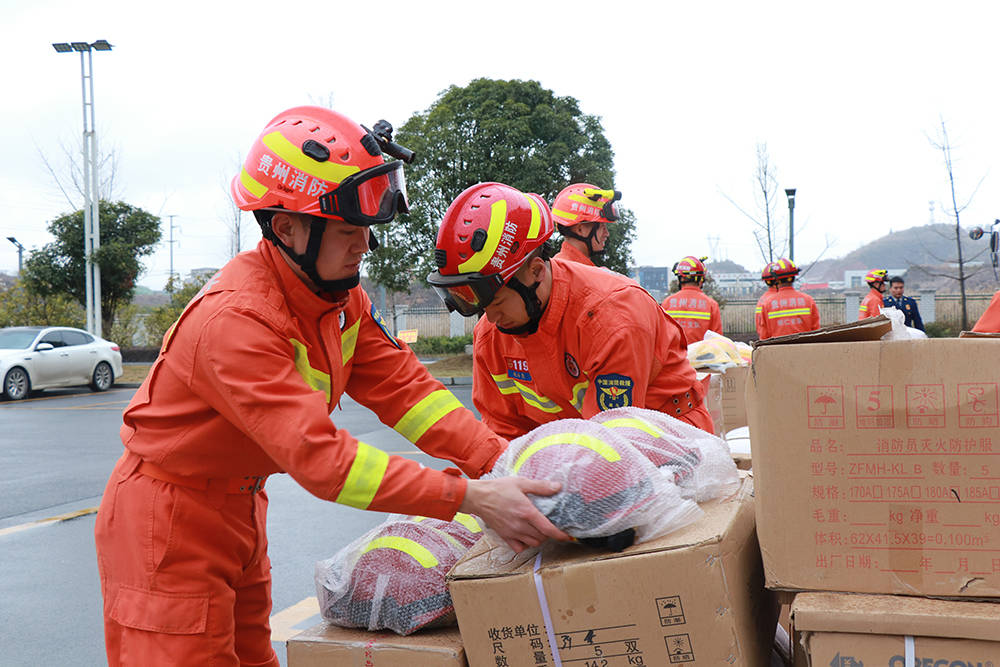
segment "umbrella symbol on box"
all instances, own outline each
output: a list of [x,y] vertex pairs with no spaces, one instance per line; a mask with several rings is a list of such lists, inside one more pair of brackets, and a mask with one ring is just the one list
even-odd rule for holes
[[822,406],[823,408],[823,415],[827,414],[827,409],[829,406],[837,403],[837,400],[828,394],[820,394],[813,402]]

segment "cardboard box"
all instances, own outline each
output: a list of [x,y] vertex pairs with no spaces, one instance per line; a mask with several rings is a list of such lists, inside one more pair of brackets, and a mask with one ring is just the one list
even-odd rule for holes
[[764,665],[773,639],[777,615],[775,597],[764,589],[760,558],[754,531],[752,478],[745,476],[741,490],[730,499],[704,504],[706,514],[696,524],[659,539],[615,553],[593,550],[581,545],[549,544],[540,552],[502,563],[488,537],[481,540],[449,573],[449,584],[467,654],[472,665],[553,666],[553,650],[564,665],[611,667],[627,665]]
[[[941,339],[797,344],[796,336],[783,343],[757,346],[747,391],[757,495],[757,526],[769,588],[972,597],[1000,597],[1000,426],[997,369],[1000,365],[1000,347],[993,340]],[[868,320],[856,329],[862,337],[878,335]],[[836,335],[843,341],[848,328],[837,327]]]
[[919,598],[823,593],[801,593],[792,604],[793,646],[795,667],[857,667],[878,665],[892,667],[982,667],[995,665],[1000,652],[1000,605],[987,602],[958,602]]
[[719,373],[714,372],[707,374],[705,403],[715,427],[714,434],[724,438],[726,434],[734,429],[747,426],[747,419],[745,397],[745,388],[749,370],[748,366],[729,368]]
[[289,639],[286,644],[288,667],[397,667],[403,665],[410,667],[468,667],[458,628],[446,628],[421,631],[408,636],[401,636],[391,632],[368,632],[363,630],[342,628],[324,622],[308,629]]

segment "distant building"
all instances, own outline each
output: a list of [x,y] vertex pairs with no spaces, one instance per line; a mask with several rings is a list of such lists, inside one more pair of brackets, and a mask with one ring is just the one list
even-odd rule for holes
[[[870,267],[869,269],[857,270],[850,270],[844,271],[844,275],[843,288],[848,289],[867,289],[867,285],[864,281],[864,277],[871,268],[880,268],[878,267]],[[905,274],[908,269],[902,268],[887,269],[888,277],[901,276]],[[832,288],[835,283],[831,283]]]
[[669,291],[670,283],[673,278],[671,267],[663,267],[641,266],[639,267],[631,267],[629,271],[629,275],[648,291],[665,293]]

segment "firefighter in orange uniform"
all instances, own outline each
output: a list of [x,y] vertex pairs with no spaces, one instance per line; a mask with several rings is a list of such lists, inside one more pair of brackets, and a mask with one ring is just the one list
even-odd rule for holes
[[270,640],[270,562],[267,554],[265,481],[271,473],[286,472],[317,497],[363,509],[450,518],[459,510],[479,515],[518,550],[551,537],[566,538],[533,507],[525,493],[551,494],[557,485],[543,483],[534,490],[519,480],[467,480],[376,449],[336,427],[329,417],[345,392],[375,412],[380,419],[429,454],[451,460],[473,479],[488,471],[508,444],[482,425],[391,334],[359,284],[359,265],[371,242],[369,224],[391,222],[397,212],[408,210],[401,160],[385,162],[383,152],[403,160],[413,155],[391,141],[391,127],[382,121],[371,132],[336,112],[316,107],[297,107],[275,116],[258,138],[230,189],[241,210],[253,210],[266,238],[253,250],[236,256],[204,286],[166,335],[158,358],[125,412],[121,435],[126,450],[110,477],[98,514],[95,533],[104,607],[105,639],[109,665],[279,665]]
[[452,202],[439,228],[435,256],[439,269],[427,277],[449,308],[467,316],[486,314],[475,327],[473,399],[487,426],[506,438],[519,436],[544,423],[563,418],[588,418],[601,411],[631,405],[662,411],[712,433],[712,421],[702,402],[704,390],[686,356],[684,332],[634,280],[595,267],[548,257],[546,241],[554,231],[551,213],[542,198],[499,183],[483,183],[468,188]]
[[818,309],[812,297],[794,288],[793,283],[800,270],[790,259],[780,258],[766,266],[762,273],[762,279],[770,289],[759,299],[755,316],[759,339],[764,340],[774,337],[816,330],[820,327],[820,318]]
[[883,269],[872,269],[865,275],[864,280],[870,287],[869,292],[860,303],[859,308],[858,320],[875,317],[881,314],[881,309],[884,305],[883,300],[883,295],[885,291],[885,283],[887,275],[887,270]]
[[566,187],[557,195],[551,211],[558,230],[564,239],[557,258],[594,266],[594,260],[604,253],[609,234],[607,225],[617,221],[620,216],[618,201],[621,197],[621,193],[614,190],[603,190],[586,183],[577,183]]
[[684,330],[688,344],[702,340],[708,330],[722,334],[721,316],[718,304],[713,298],[704,293],[702,286],[706,277],[705,259],[687,255],[675,264],[672,270],[678,281],[679,291],[667,297],[662,303],[662,307]]

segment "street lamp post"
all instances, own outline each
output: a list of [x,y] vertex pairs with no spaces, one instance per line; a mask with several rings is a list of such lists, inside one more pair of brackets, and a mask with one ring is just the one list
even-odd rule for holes
[[794,188],[784,189],[788,200],[789,214],[789,259],[794,262],[794,206],[796,189]]
[[92,51],[109,51],[113,48],[106,39],[93,42],[52,43],[53,48],[59,53],[80,52],[83,105],[83,147],[84,205],[84,247],[87,330],[98,337],[102,336],[101,281],[99,266],[93,262],[93,255],[100,247],[100,238],[97,145],[94,105]]
[[24,247],[14,236],[10,236],[6,238],[17,247],[18,257],[18,264],[19,268],[18,273],[20,277],[23,265],[23,255]]

